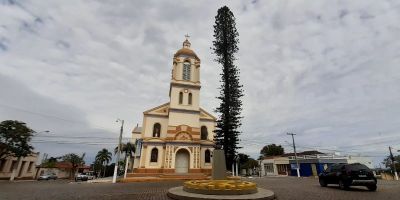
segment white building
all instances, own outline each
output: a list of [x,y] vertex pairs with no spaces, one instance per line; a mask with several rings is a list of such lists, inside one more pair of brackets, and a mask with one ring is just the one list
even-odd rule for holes
[[211,173],[211,156],[213,149],[213,133],[216,123],[216,118],[200,107],[200,59],[190,47],[190,42],[186,39],[183,43],[183,47],[175,53],[173,60],[172,73],[169,92],[170,101],[166,103],[148,110],[144,112],[142,128],[136,127],[140,132],[138,151],[140,158],[138,164],[134,170],[135,173]]
[[372,157],[358,156],[354,156],[350,155],[345,157],[347,157],[347,163],[351,164],[352,163],[360,163],[365,165],[369,168],[372,169],[374,168],[372,159],[370,158]]

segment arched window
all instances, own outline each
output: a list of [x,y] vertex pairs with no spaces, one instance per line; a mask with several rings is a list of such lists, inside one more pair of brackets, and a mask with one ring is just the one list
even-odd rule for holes
[[201,129],[201,140],[207,140],[208,136],[208,135],[207,127],[206,126],[202,126]]
[[190,80],[190,72],[191,74],[190,63],[188,62],[184,62],[183,67],[183,80]]
[[207,149],[205,152],[205,163],[210,163],[211,157],[210,150]]
[[160,137],[161,127],[162,126],[158,123],[155,123],[153,127],[153,137]]
[[183,102],[183,94],[181,91],[179,94],[179,104],[182,104]]
[[151,155],[150,162],[157,162],[158,160],[158,149],[157,148],[153,148],[151,152]]
[[191,105],[192,103],[192,93],[189,93],[188,98],[188,104]]

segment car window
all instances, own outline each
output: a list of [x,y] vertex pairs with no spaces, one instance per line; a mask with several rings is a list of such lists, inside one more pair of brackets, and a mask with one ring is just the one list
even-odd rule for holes
[[356,163],[357,164],[350,164],[346,166],[346,169],[349,170],[368,170],[370,169],[366,166],[365,165]]
[[336,164],[332,165],[331,173],[332,172],[337,172],[341,170],[343,166],[344,165],[339,164]]
[[331,167],[333,166],[329,166],[326,170],[325,168],[325,172],[329,173],[330,171],[331,173]]

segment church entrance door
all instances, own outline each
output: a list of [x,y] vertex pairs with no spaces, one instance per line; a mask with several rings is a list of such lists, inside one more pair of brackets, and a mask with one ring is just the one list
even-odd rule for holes
[[175,172],[178,173],[188,173],[189,167],[189,163],[190,157],[189,152],[185,149],[181,149],[176,153],[175,162]]

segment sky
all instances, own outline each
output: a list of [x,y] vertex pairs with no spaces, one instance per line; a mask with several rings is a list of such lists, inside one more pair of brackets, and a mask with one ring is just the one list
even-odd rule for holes
[[132,130],[137,124],[141,125],[144,111],[169,101],[168,93],[173,54],[182,47],[185,34],[189,34],[192,48],[201,59],[201,106],[212,113],[219,103],[217,99],[221,68],[215,61],[211,49],[213,38],[213,26],[218,8],[227,5],[235,15],[240,40],[236,64],[240,71],[240,81],[244,88],[240,151],[257,158],[263,145],[274,143],[282,145],[286,152],[292,152],[292,141],[287,132],[295,133],[296,145],[299,151],[312,150],[343,155],[368,155],[378,166],[381,159],[388,154],[388,145],[400,150],[400,67],[400,2],[395,0],[326,0],[316,1],[310,0],[294,1],[282,0],[248,1],[138,1],[124,0],[54,1],[0,0],[0,121],[11,119],[23,121],[38,133],[34,136],[33,143],[36,151],[54,156],[60,156],[66,153],[86,154],[87,163],[92,162],[97,151],[103,148],[111,150],[116,146],[121,124],[117,119],[125,120],[123,140],[128,141]]

